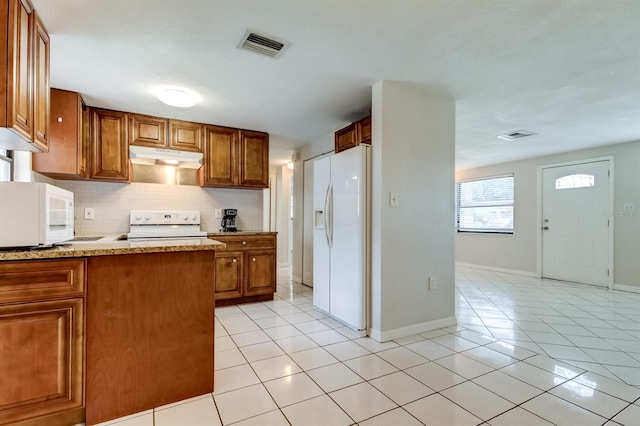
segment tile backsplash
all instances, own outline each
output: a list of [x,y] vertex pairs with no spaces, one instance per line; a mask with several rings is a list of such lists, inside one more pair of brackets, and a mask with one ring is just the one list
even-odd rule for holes
[[[57,180],[54,184],[74,192],[75,206],[75,234],[81,236],[127,233],[129,229],[129,211],[134,209],[139,210],[199,210],[201,214],[201,229],[210,232],[218,231],[221,219],[214,219],[215,209],[234,208],[238,209],[237,228],[244,230],[262,230],[263,216],[263,190],[204,188],[186,185],[180,186],[143,183],[131,183],[127,184],[100,182],[68,181]],[[94,207],[95,219],[91,220],[84,219],[84,207]]]

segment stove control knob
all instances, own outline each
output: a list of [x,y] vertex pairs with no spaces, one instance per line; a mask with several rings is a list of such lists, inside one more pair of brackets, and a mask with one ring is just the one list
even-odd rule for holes
[[142,219],[142,215],[139,213],[136,214],[134,219],[137,221],[140,221]]
[[197,217],[197,215],[195,214],[191,214],[191,220],[196,221]]
[[182,214],[182,219],[185,221],[187,221],[189,217],[188,216],[187,214]]
[[147,221],[149,221],[151,218],[152,217],[151,214],[148,213],[144,215],[144,219]]

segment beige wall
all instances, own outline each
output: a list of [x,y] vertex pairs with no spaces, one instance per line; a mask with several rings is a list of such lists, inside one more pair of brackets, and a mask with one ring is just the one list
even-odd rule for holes
[[[454,201],[455,104],[453,99],[445,95],[435,93],[420,85],[393,81],[382,81],[373,85],[372,133],[372,337],[386,340],[455,323],[454,310],[454,235],[453,231]],[[389,207],[389,192],[398,192],[399,207]],[[437,278],[437,290],[428,291],[429,276]]]
[[[571,152],[478,168],[456,171],[456,179],[465,179],[513,173],[515,186],[514,227],[514,235],[496,235],[460,234],[456,235],[456,261],[502,269],[513,270],[533,274],[537,273],[537,236],[539,232],[537,196],[539,166],[607,156],[614,156],[614,213],[613,217],[614,229],[614,287],[629,286],[640,288],[640,262],[638,262],[638,243],[640,236],[640,141]],[[635,210],[629,214],[624,213],[624,203],[635,203]]]

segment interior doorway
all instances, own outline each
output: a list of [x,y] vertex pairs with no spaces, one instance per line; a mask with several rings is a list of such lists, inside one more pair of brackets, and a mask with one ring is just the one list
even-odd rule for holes
[[612,198],[611,158],[557,165],[543,166],[541,174],[542,199],[541,208],[541,277],[604,286],[611,285],[613,273],[612,256],[612,218],[606,213],[612,210]]

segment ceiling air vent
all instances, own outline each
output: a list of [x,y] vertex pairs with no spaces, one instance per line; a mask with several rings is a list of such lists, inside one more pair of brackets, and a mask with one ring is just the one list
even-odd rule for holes
[[517,139],[526,137],[531,136],[537,134],[530,131],[524,130],[519,130],[517,131],[516,131],[501,135],[497,136],[497,138],[498,138],[510,141]]
[[277,59],[280,57],[290,44],[288,41],[264,34],[260,34],[255,31],[247,30],[240,41],[237,47],[248,50]]

